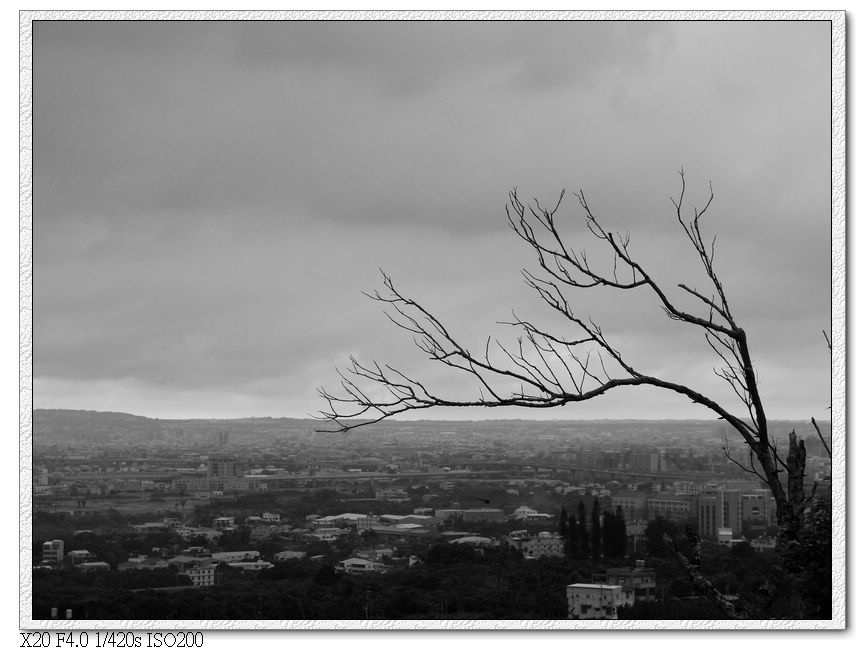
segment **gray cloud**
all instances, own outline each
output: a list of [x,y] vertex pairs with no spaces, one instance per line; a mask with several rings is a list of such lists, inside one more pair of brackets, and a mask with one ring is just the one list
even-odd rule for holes
[[[552,202],[561,188],[584,189],[597,213],[613,228],[631,231],[634,249],[668,286],[694,278],[699,265],[678,231],[668,197],[678,191],[676,170],[687,167],[689,206],[704,201],[710,179],[717,194],[709,222],[718,233],[718,265],[739,318],[749,328],[765,378],[780,416],[805,416],[828,400],[829,376],[820,330],[829,326],[829,28],[820,23],[105,23],[38,23],[34,31],[34,320],[36,405],[111,395],[140,409],[170,410],[171,390],[182,392],[188,405],[220,399],[243,415],[286,406],[277,414],[316,410],[313,386],[333,379],[332,365],[349,353],[396,359],[417,374],[433,373],[359,292],[378,283],[378,267],[385,267],[413,295],[428,302],[471,341],[481,341],[514,308],[544,319],[517,272],[533,258],[507,230],[503,207],[510,187]],[[647,295],[634,295],[625,304],[597,292],[578,301],[642,363],[675,376],[692,371],[702,343],[668,321]],[[618,404],[617,411],[677,415],[681,407],[629,395]],[[584,242],[577,203],[571,199],[562,210],[573,218],[574,241]]]

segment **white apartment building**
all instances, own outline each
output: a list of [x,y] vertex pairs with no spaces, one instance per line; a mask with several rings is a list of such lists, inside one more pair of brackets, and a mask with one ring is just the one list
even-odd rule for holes
[[541,532],[536,535],[530,535],[525,531],[514,531],[508,537],[508,542],[510,546],[520,551],[527,559],[531,559],[543,557],[553,557],[564,558],[564,540],[557,533]]
[[659,516],[672,521],[685,521],[690,517],[691,513],[692,498],[683,496],[679,497],[669,494],[659,494],[658,496],[648,498],[646,502],[648,519],[650,522]]
[[63,540],[51,540],[43,543],[42,548],[42,563],[48,565],[59,565],[63,563],[64,551],[64,544]]
[[633,592],[628,596],[620,585],[608,585],[581,583],[567,585],[568,615],[569,619],[578,619],[582,620],[599,619],[614,620],[618,618],[618,609],[624,605],[633,603]]
[[336,540],[339,535],[343,533],[343,529],[335,527],[324,527],[315,529],[309,536],[315,537],[324,542],[332,542]]
[[180,573],[187,576],[191,579],[193,587],[199,588],[213,586],[215,582],[215,565],[211,563],[203,563],[187,567]]

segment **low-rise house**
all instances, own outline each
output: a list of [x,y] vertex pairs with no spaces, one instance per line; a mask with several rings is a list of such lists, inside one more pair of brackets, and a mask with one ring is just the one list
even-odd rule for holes
[[655,569],[646,567],[644,561],[638,560],[634,567],[621,567],[609,568],[603,572],[592,573],[592,582],[597,584],[621,586],[626,597],[632,602],[638,601],[649,602],[655,602],[656,578]]
[[245,571],[258,571],[265,569],[273,568],[273,564],[269,562],[260,560],[254,560],[252,561],[247,561],[229,562],[228,566]]
[[212,528],[219,531],[228,530],[235,528],[235,522],[234,517],[224,516],[215,518],[212,523]]
[[95,560],[96,555],[87,550],[72,550],[67,553],[68,560],[74,565],[90,561]]
[[470,546],[476,549],[485,549],[497,547],[498,543],[494,540],[492,538],[472,535],[473,536],[461,537],[453,540],[448,543],[453,544]]
[[419,524],[398,524],[390,526],[374,526],[369,530],[380,536],[394,537],[398,538],[405,537],[423,537],[432,535],[432,531],[428,528]]
[[76,567],[79,571],[86,572],[110,571],[110,566],[107,562],[99,561],[87,561],[76,564]]
[[131,526],[136,533],[145,534],[158,532],[162,532],[168,530],[169,526],[164,522],[148,522],[140,524],[135,524]]
[[117,566],[118,571],[139,570],[151,570],[164,569],[169,567],[168,561],[162,558],[149,558],[144,555],[129,557],[127,561],[119,563]]
[[350,575],[374,573],[384,572],[385,568],[383,564],[369,560],[357,557],[353,557],[340,561],[335,568],[335,571],[346,573]]
[[217,552],[211,554],[211,559],[215,562],[227,562],[225,563],[252,561],[256,561],[260,559],[260,552],[256,550],[244,550],[240,551]]
[[211,541],[216,539],[221,536],[222,532],[211,528],[190,526],[181,525],[176,528],[174,532],[185,539],[189,539],[195,537],[202,536]]
[[285,550],[277,553],[273,556],[276,561],[282,561],[294,559],[302,559],[306,558],[306,552],[302,551],[289,550]]
[[394,549],[391,547],[379,547],[375,548],[356,550],[354,553],[354,557],[379,562],[386,558],[392,558],[394,554]]
[[211,551],[207,547],[201,546],[191,546],[186,549],[184,549],[180,552],[184,555],[194,556],[199,557],[208,557],[211,555]]

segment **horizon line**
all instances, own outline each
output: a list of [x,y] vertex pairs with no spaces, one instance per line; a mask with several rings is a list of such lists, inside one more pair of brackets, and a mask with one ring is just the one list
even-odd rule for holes
[[[724,422],[717,418],[680,417],[642,418],[634,417],[608,418],[506,418],[444,419],[429,418],[413,419],[388,419],[368,424],[373,427],[378,424],[401,423],[443,422],[460,423],[499,422],[564,423],[569,422],[666,422],[670,421],[685,422]],[[117,414],[156,420],[208,420],[212,421],[227,420],[279,419],[306,420],[324,423],[328,422],[309,415],[303,416],[279,415],[262,415],[227,417],[209,417],[205,416],[191,417],[170,417],[142,415],[125,411],[118,411],[110,410],[32,407],[31,414],[37,411],[66,411],[86,413],[109,414]],[[780,417],[768,419],[772,422],[810,422],[811,418],[807,417]],[[825,419],[813,418],[819,422],[831,422],[831,418]]]

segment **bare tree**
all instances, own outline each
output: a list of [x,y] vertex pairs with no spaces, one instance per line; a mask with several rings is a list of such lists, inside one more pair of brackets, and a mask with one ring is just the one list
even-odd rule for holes
[[[454,399],[435,394],[427,383],[383,362],[363,363],[352,356],[348,368],[340,372],[342,393],[318,390],[329,406],[320,416],[344,432],[402,413],[439,407],[501,407],[552,408],[586,401],[623,386],[650,386],[683,395],[730,425],[742,438],[750,454],[745,465],[728,454],[729,459],[767,484],[776,503],[780,534],[779,547],[795,544],[811,494],[805,494],[804,475],[806,456],[804,442],[791,431],[785,456],[771,436],[746,333],[736,319],[721,281],[715,270],[715,237],[708,238],[701,227],[715,196],[710,183],[707,200],[687,215],[683,206],[686,184],[682,170],[679,195],[670,197],[676,219],[702,266],[707,291],[683,283],[674,288],[682,292],[676,300],[631,253],[629,235],[607,230],[590,206],[582,191],[574,195],[582,209],[588,234],[600,241],[608,256],[607,264],[599,265],[567,244],[556,219],[566,193],[548,210],[536,200],[524,204],[514,189],[505,208],[511,229],[536,253],[538,271],[522,270],[524,280],[550,309],[565,319],[572,333],[563,337],[516,315],[507,323],[522,331],[511,348],[489,337],[483,350],[474,351],[461,344],[434,314],[396,288],[391,278],[382,271],[385,291],[366,295],[388,307],[386,314],[395,325],[413,335],[415,343],[430,359],[475,378],[478,392],[474,399]],[[708,346],[720,362],[714,373],[730,388],[740,404],[740,414],[733,413],[707,394],[687,385],[646,373],[628,361],[590,318],[578,314],[566,293],[604,287],[626,293],[637,290],[651,292],[669,318],[700,330]],[[681,298],[698,309],[682,307]]]

